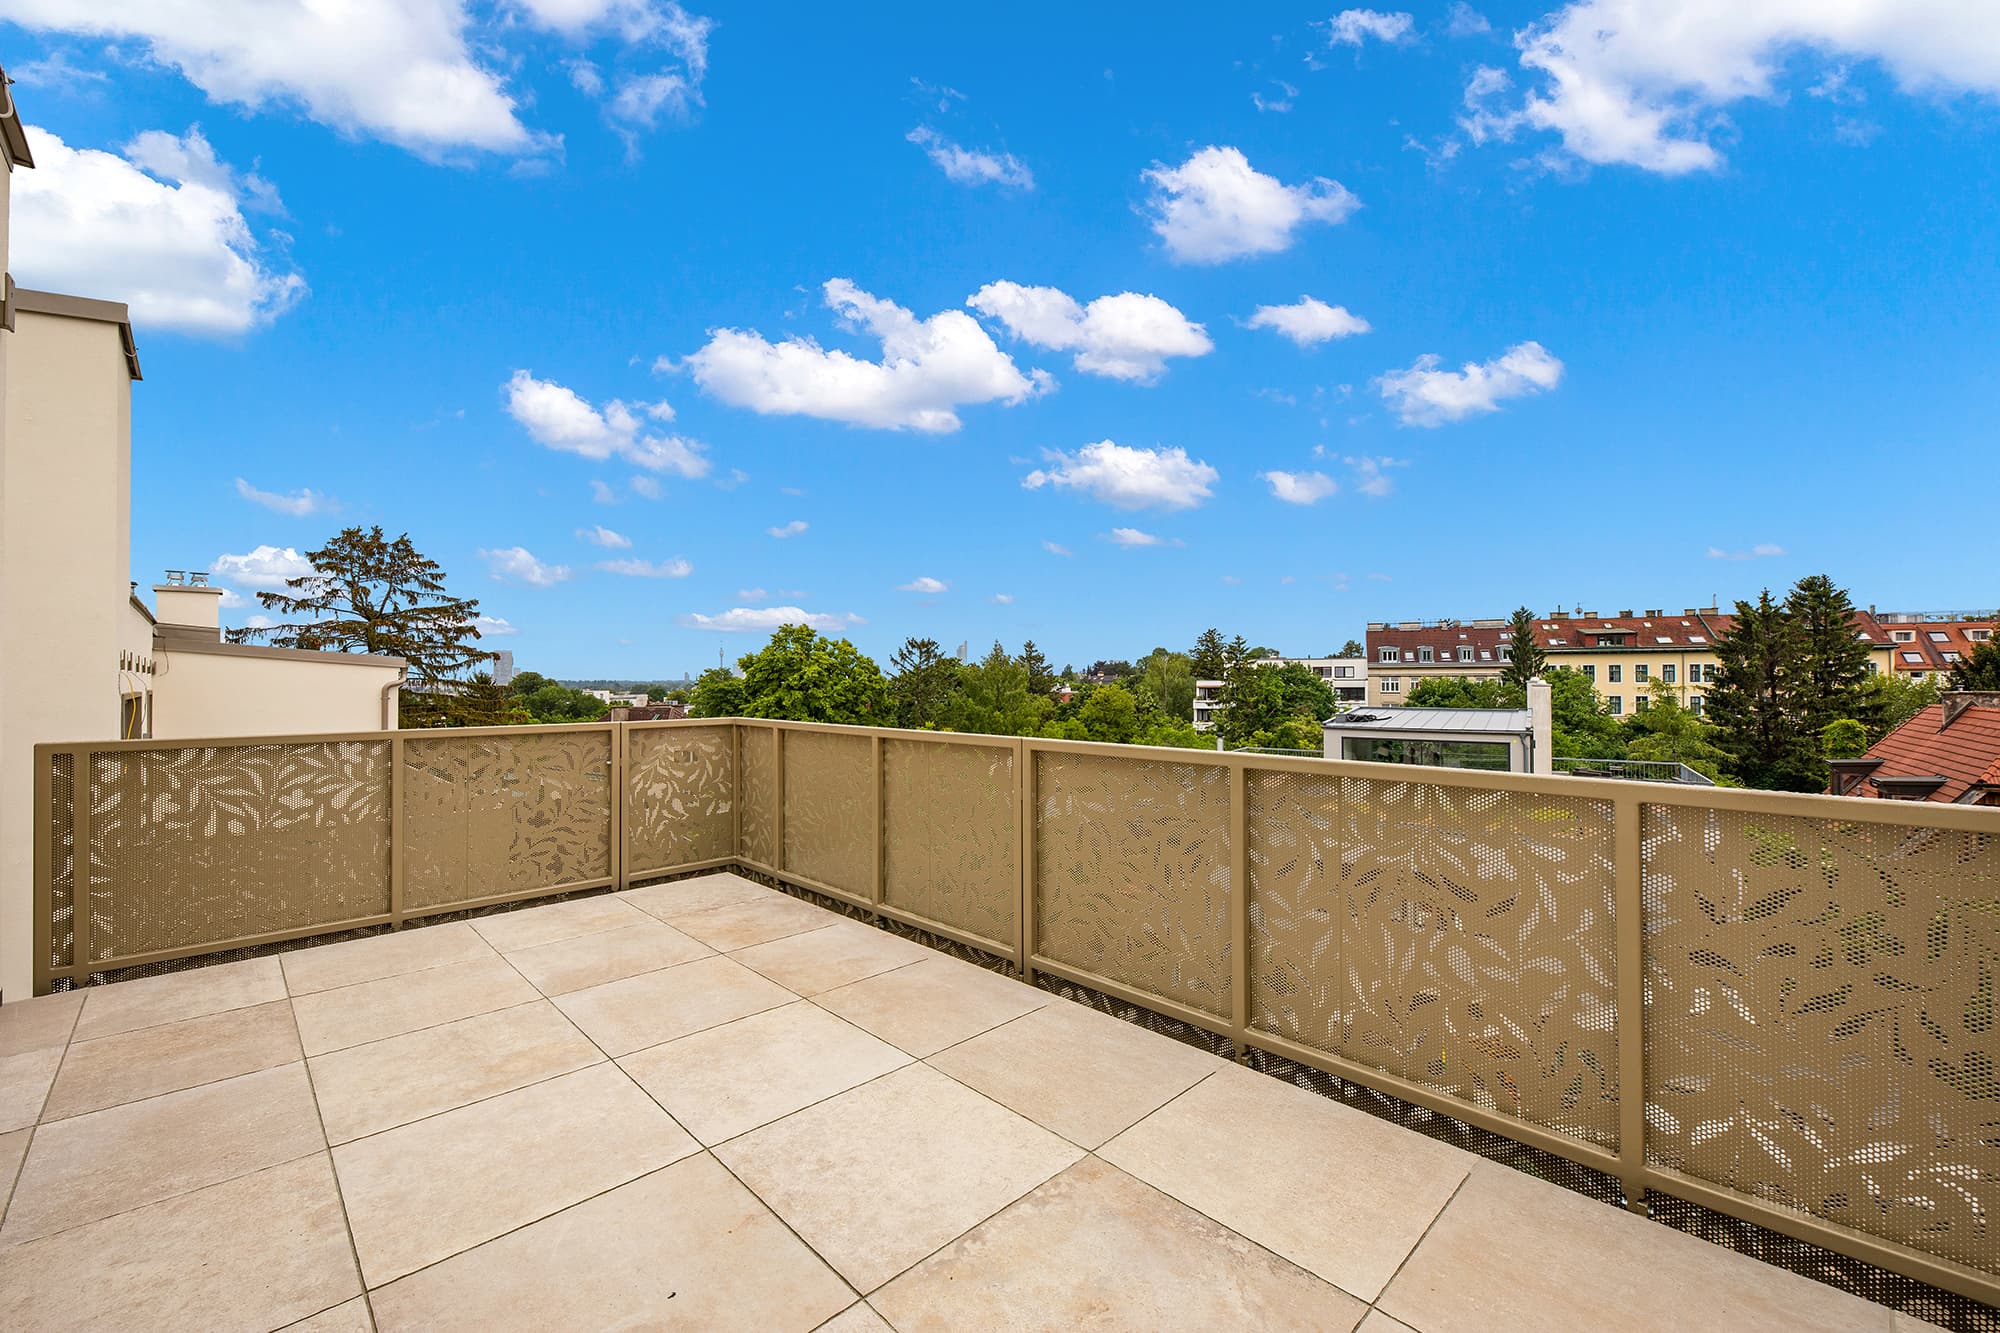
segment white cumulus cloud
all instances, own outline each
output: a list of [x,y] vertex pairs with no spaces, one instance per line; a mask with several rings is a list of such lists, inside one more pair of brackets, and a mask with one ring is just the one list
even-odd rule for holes
[[1074,555],[1073,550],[1061,544],[1051,541],[1044,541],[1042,545],[1044,550],[1051,554],[1061,557],[1068,558]]
[[1270,470],[1258,475],[1269,484],[1274,497],[1285,502],[1300,505],[1311,505],[1336,493],[1339,487],[1335,480],[1321,471],[1293,472]]
[[1209,498],[1220,473],[1204,461],[1190,459],[1182,447],[1150,449],[1121,445],[1108,439],[1087,445],[1073,454],[1045,450],[1045,457],[1052,466],[1029,473],[1022,483],[1027,490],[1048,487],[1077,491],[1114,507],[1131,510],[1150,508],[1176,510],[1194,507]]
[[787,625],[805,625],[823,633],[835,633],[862,621],[857,616],[809,612],[795,605],[759,608],[737,607],[715,615],[692,613],[679,617],[679,623],[688,628],[735,633],[746,632],[769,633]]
[[1383,397],[1406,425],[1433,427],[1498,410],[1502,401],[1551,391],[1561,382],[1564,364],[1537,342],[1529,341],[1515,345],[1494,360],[1467,363],[1458,371],[1441,370],[1441,358],[1435,354],[1420,356],[1410,368],[1385,373],[1376,382]]
[[250,502],[275,511],[296,517],[303,517],[330,511],[335,505],[323,494],[307,488],[287,493],[277,493],[261,490],[239,476],[235,481],[235,489],[240,497]]
[[994,593],[990,600],[997,605],[1011,605],[1015,599],[1012,594],[1004,593]]
[[1712,559],[1738,561],[1783,556],[1785,552],[1783,547],[1775,544],[1764,543],[1753,546],[1747,550],[1728,550],[1717,547],[1707,548],[1706,557]]
[[919,576],[909,583],[898,586],[898,591],[938,594],[948,591],[949,586],[946,582],[930,576]]
[[517,370],[505,386],[507,412],[537,441],[546,447],[600,461],[614,456],[654,472],[670,471],[691,479],[706,475],[711,466],[700,443],[677,435],[648,430],[647,421],[661,423],[672,420],[673,411],[666,403],[627,403],[613,398],[598,409],[563,384],[537,379],[529,370]]
[[576,536],[590,544],[609,549],[629,549],[633,544],[628,537],[600,525],[592,525],[591,527],[576,529]]
[[907,141],[922,148],[933,163],[953,182],[968,185],[993,184],[1012,189],[1033,190],[1035,183],[1031,169],[1011,154],[967,149],[953,142],[927,126],[920,126],[905,135]]
[[482,637],[512,635],[518,633],[518,628],[505,618],[482,614],[475,615],[472,623]]
[[1724,159],[1715,142],[1728,106],[1746,100],[1782,101],[1801,68],[1846,62],[1877,62],[1908,94],[2000,96],[2000,16],[1982,0],[1575,0],[1515,35],[1521,66],[1539,81],[1514,109],[1485,123],[1497,138],[1523,127],[1557,134],[1566,153],[1589,164],[1626,164],[1669,176],[1716,169]]
[[1100,297],[1084,305],[1060,290],[1001,281],[987,284],[966,301],[969,307],[1000,321],[1016,337],[1042,349],[1074,351],[1077,370],[1127,381],[1151,381],[1164,371],[1167,358],[1203,356],[1214,349],[1203,327],[1157,296],[1128,292]]
[[847,322],[881,341],[882,360],[871,362],[800,336],[773,343],[757,332],[724,328],[712,331],[709,342],[686,359],[698,385],[727,403],[769,415],[801,415],[871,427],[945,433],[960,429],[957,407],[991,402],[1018,403],[1049,387],[1045,371],[1024,374],[970,314],[950,309],[919,321],[909,310],[873,296],[846,279],[832,279],[824,285],[825,302]]
[[1156,535],[1138,529],[1127,527],[1116,527],[1111,530],[1108,536],[1111,541],[1120,546],[1128,549],[1155,546],[1163,544],[1163,539]]
[[476,554],[488,564],[490,576],[496,581],[536,587],[550,587],[568,580],[572,574],[569,567],[544,563],[523,547],[516,546],[508,548],[482,549]]
[[792,520],[782,525],[774,526],[767,529],[768,536],[781,540],[804,534],[809,529],[809,524],[802,520]]
[[38,168],[14,174],[10,260],[21,285],[125,302],[138,325],[213,336],[239,334],[269,322],[307,295],[306,280],[277,252],[275,239],[258,235],[245,216],[245,206],[276,209],[276,193],[257,177],[241,175],[220,161],[197,127],[181,138],[152,130],[127,145],[125,156],[71,145],[46,130],[31,126],[26,131]]
[[312,563],[294,548],[262,544],[245,553],[217,555],[208,571],[219,580],[241,589],[283,591],[289,579],[307,576],[313,573]]
[[1207,146],[1176,167],[1157,164],[1143,174],[1152,189],[1146,208],[1171,257],[1182,262],[1210,264],[1248,256],[1281,252],[1292,244],[1295,232],[1306,223],[1340,223],[1359,207],[1359,200],[1340,183],[1320,177],[1299,185],[1289,185],[1255,170],[1238,148]]
[[1406,12],[1385,12],[1362,9],[1350,9],[1339,12],[1328,24],[1329,45],[1361,46],[1370,39],[1391,44],[1406,43],[1414,38],[1414,17]]
[[678,579],[689,576],[693,571],[693,565],[687,559],[676,557],[669,560],[657,562],[643,559],[622,559],[599,562],[596,567],[602,571],[618,575],[633,577]]
[[7,18],[23,27],[137,44],[151,62],[175,68],[213,101],[250,110],[294,109],[342,133],[370,135],[432,157],[461,148],[517,153],[541,146],[516,115],[516,104],[496,70],[476,56],[465,0],[354,0],[336,5],[307,0],[208,0],[204,3],[145,0],[9,0]]
[[1310,296],[1303,296],[1294,304],[1259,306],[1245,325],[1250,328],[1271,328],[1301,347],[1315,346],[1328,341],[1368,333],[1371,327],[1368,321],[1339,306],[1331,306]]

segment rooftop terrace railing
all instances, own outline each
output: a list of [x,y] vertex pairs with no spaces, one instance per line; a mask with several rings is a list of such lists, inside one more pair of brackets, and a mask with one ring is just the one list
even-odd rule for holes
[[2000,1302],[2000,1034],[2000,810],[1179,750],[738,719],[180,742],[37,746],[37,991],[67,987],[138,965],[708,868],[746,867],[1080,984],[1360,1083],[1620,1178],[1632,1207],[1657,1190],[1987,1302]]
[[1679,783],[1698,786],[1716,786],[1712,779],[1687,765],[1674,761],[1658,761],[1615,759],[1592,759],[1555,757],[1551,762],[1555,772],[1572,776],[1620,778],[1638,781]]

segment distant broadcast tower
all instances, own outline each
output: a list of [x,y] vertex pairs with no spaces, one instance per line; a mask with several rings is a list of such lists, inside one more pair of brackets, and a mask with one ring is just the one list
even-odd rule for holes
[[962,641],[956,651],[957,660],[963,664],[967,659],[968,653],[969,641]]

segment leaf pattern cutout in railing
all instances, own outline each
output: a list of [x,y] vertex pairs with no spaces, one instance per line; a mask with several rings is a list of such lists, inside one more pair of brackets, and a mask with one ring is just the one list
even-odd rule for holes
[[1994,1029],[1994,989],[2000,969],[2000,836],[1889,824],[1647,805],[1642,825],[1647,917],[1648,1156],[1660,1166],[1991,1272],[2000,1258],[2000,1039]]
[[712,727],[633,727],[627,732],[627,835],[630,872],[635,876],[734,856],[734,726],[723,725]]
[[899,739],[884,741],[884,898],[889,904],[934,922],[992,941],[998,949],[1013,950],[1020,903],[1017,779],[1013,746]]
[[785,812],[786,870],[864,899],[871,895],[874,873],[872,741],[865,735],[794,731],[785,739]]

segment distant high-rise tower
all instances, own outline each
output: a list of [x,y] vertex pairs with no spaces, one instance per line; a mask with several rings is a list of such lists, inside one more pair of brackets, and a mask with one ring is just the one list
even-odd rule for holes
[[492,673],[493,683],[497,686],[506,686],[510,684],[515,673],[514,656],[511,650],[500,650],[494,654]]
[[959,662],[964,663],[967,659],[968,655],[969,641],[962,641],[958,646],[956,652],[956,657]]

